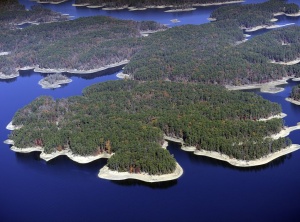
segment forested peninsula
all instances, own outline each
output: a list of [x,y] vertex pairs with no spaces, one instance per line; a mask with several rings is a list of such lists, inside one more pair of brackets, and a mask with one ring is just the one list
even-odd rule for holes
[[284,0],[270,0],[263,3],[239,5],[230,5],[218,8],[212,12],[210,19],[213,20],[226,20],[228,23],[233,21],[237,22],[239,26],[247,31],[256,30],[260,28],[264,28],[274,24],[275,18],[274,20],[274,16],[283,14],[292,15],[300,15],[299,10],[299,6],[294,3],[288,3]]
[[[128,74],[134,79],[146,81],[151,80],[163,80],[207,83],[211,84],[232,85],[241,86],[255,83],[259,84],[281,79],[284,77],[299,77],[299,70],[300,66],[297,62],[300,56],[300,41],[299,37],[300,29],[298,26],[291,26],[275,29],[244,42],[243,32],[238,28],[238,24],[224,21],[220,21],[198,26],[192,25],[176,27],[167,30],[163,32],[153,34],[147,38],[148,44],[132,57],[130,63],[125,66],[123,73]],[[293,65],[288,65],[291,61]]]
[[17,148],[38,147],[43,147],[43,153],[54,153],[66,150],[71,151],[74,155],[87,156],[94,156],[105,153],[110,154],[114,153],[107,163],[109,169],[121,172],[147,173],[151,175],[172,173],[176,166],[176,161],[167,150],[161,148],[165,137],[180,138],[186,146],[193,146],[198,150],[215,151],[240,160],[250,160],[259,158],[287,147],[291,142],[286,138],[278,138],[274,139],[270,136],[281,131],[283,127],[282,119],[271,119],[267,121],[257,121],[263,118],[267,118],[281,113],[280,105],[269,102],[254,94],[228,90],[220,86],[186,83],[164,82],[141,82],[130,80],[119,80],[94,85],[85,89],[82,96],[78,96],[56,100],[46,96],[40,97],[17,112],[12,121],[15,130],[10,134],[9,138]]
[[[167,29],[166,27],[157,23],[149,21],[142,21],[142,22],[118,20],[110,17],[97,16],[62,22],[56,22],[27,27],[21,30],[16,30],[6,29],[0,32],[0,52],[10,52],[0,57],[0,78],[4,78],[17,77],[19,69],[35,69],[41,72],[46,72],[50,73],[57,72],[62,72],[83,73],[90,70],[94,72],[114,66],[124,65],[141,47],[144,41],[141,34],[146,31],[151,32]],[[12,20],[5,18],[3,23],[6,24]],[[7,12],[13,12],[9,8]]]

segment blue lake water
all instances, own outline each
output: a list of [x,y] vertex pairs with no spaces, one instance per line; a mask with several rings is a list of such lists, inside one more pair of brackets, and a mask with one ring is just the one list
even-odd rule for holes
[[[97,175],[100,168],[106,164],[106,160],[100,160],[84,165],[77,164],[65,157],[60,157],[47,163],[39,158],[39,153],[23,154],[17,154],[11,151],[8,146],[0,142],[0,221],[230,221],[299,221],[300,211],[300,178],[298,174],[300,167],[300,151],[284,156],[264,166],[245,169],[233,167],[226,163],[208,158],[196,156],[180,150],[176,144],[170,144],[169,149],[184,170],[183,176],[176,181],[153,184],[147,184],[132,180],[115,182],[99,179]],[[40,95],[49,95],[55,98],[62,98],[81,94],[83,88],[95,83],[113,80],[117,80],[115,71],[111,70],[112,74],[104,76],[71,76],[73,82],[55,90],[44,90],[37,83],[43,77],[39,74],[29,71],[22,72],[20,77],[9,81],[0,81],[0,99],[2,106],[0,120],[0,141],[5,141],[9,132],[5,128],[17,110],[27,104]],[[188,13],[164,13],[159,10],[153,10],[129,13],[124,10],[116,12],[106,12],[101,10],[70,7],[70,1],[61,5],[44,5],[49,8],[78,17],[106,13],[118,18],[139,20],[148,19],[159,21],[164,23],[175,17],[182,21],[179,25],[186,23],[199,24],[207,22],[207,18],[214,7],[201,9]],[[281,104],[284,112],[289,115],[284,119],[286,125],[290,126],[300,122],[300,107],[289,103],[283,100],[289,95],[291,88],[296,82],[290,82],[282,93],[272,94],[257,93],[267,99]],[[300,144],[300,131],[295,131],[289,136],[293,142]],[[290,18],[282,17],[278,22],[290,23]],[[19,1],[29,6],[34,3],[23,0]],[[299,19],[295,19],[295,23],[299,24]],[[250,2],[263,2],[261,1],[246,1]]]

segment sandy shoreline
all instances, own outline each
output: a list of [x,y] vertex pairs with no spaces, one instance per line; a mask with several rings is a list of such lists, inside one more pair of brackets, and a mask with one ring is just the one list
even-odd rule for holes
[[0,72],[0,79],[4,79],[3,80],[7,79],[11,79],[15,78],[19,76],[19,73],[14,73],[9,75],[3,74],[5,73]]
[[269,154],[259,159],[246,161],[247,160],[239,160],[232,158],[229,157],[229,156],[212,151],[198,150],[194,151],[194,154],[197,155],[209,157],[223,161],[225,161],[234,166],[239,167],[250,167],[262,165],[266,164],[270,162],[275,159],[285,155],[291,153],[300,149],[300,145],[296,144],[292,144],[286,148],[281,150],[274,153]]
[[121,79],[131,79],[131,78],[129,74],[125,74],[122,72],[120,72],[115,76]]
[[232,1],[222,2],[208,3],[200,4],[202,3],[197,4],[196,2],[196,4],[192,4],[192,6],[212,6],[221,5],[230,4],[241,3],[245,2],[245,0],[241,0],[239,1]]
[[296,24],[294,23],[286,23],[288,24],[280,25],[275,25],[267,26],[266,29],[273,29],[287,26],[294,25]]
[[281,114],[271,116],[267,118],[261,118],[257,120],[260,121],[267,121],[272,119],[277,118],[281,119],[287,116],[287,114],[283,113],[279,113]]
[[185,9],[172,9],[164,11],[165,12],[183,12],[196,10],[196,8],[187,8]]
[[61,85],[71,83],[72,81],[72,79],[61,80],[54,82],[56,83],[51,84],[43,79],[39,81],[38,84],[42,86],[43,89],[52,89],[61,87]]
[[300,149],[300,145],[296,144],[293,144],[289,146],[274,153],[269,154],[258,159],[246,161],[247,160],[240,160],[233,158],[231,158],[227,155],[223,154],[213,151],[201,150],[197,150],[196,147],[190,146],[188,147],[182,146],[181,149],[188,152],[192,152],[196,155],[204,156],[227,162],[232,165],[238,167],[250,167],[262,165],[266,164],[270,162],[275,159],[285,155],[289,153],[291,153],[299,149]]
[[11,52],[0,52],[0,56],[3,56],[11,54]]
[[278,62],[274,61],[270,61],[270,63],[284,65],[294,65],[300,62],[300,58],[298,58],[296,59],[291,61],[285,62],[282,61]]
[[288,80],[294,77],[292,76],[288,76],[290,77],[285,77],[280,80],[277,80],[265,83],[257,84],[251,84],[236,86],[226,85],[225,87],[229,90],[240,90],[255,89],[259,89],[262,91],[260,92],[269,93],[276,93],[280,92],[284,90],[284,88],[278,87],[277,86],[279,85],[288,84],[287,81]]
[[23,126],[17,126],[12,124],[12,120],[6,127],[7,130],[17,130],[21,128]]
[[[106,166],[100,169],[98,176],[103,179],[116,180],[134,179],[141,180],[147,182],[159,182],[173,180],[177,179],[183,174],[183,170],[180,165],[176,161],[176,168],[174,172],[169,174],[159,175],[150,175],[146,173],[142,173],[138,174],[125,172],[120,172],[109,170],[110,169]],[[85,164],[97,160],[101,158],[110,158],[114,153],[110,154],[106,153],[102,153],[97,155],[83,156],[73,154],[71,150],[67,149],[60,151],[56,151],[52,153],[48,154],[44,152],[44,148],[39,146],[34,147],[20,148],[16,147],[13,140],[8,139],[3,142],[6,144],[12,145],[10,149],[15,152],[22,153],[28,153],[37,151],[41,153],[40,158],[46,161],[49,161],[59,156],[65,155],[71,160],[81,164]],[[14,126],[11,121],[6,127],[6,129],[11,130],[16,130],[21,128],[23,126]],[[166,140],[162,146],[163,150],[168,146],[168,142]]]
[[286,98],[285,100],[292,103],[296,105],[300,105],[300,101],[295,100],[291,98]]
[[38,3],[43,4],[60,4],[67,1],[69,0],[63,0],[55,2],[55,1],[50,2],[39,0],[32,0],[35,1]]
[[159,175],[150,175],[146,173],[140,173],[140,174],[124,172],[120,172],[109,170],[110,169],[106,166],[100,169],[98,176],[99,178],[111,180],[119,180],[134,179],[152,183],[155,182],[160,182],[173,180],[177,179],[183,174],[183,170],[181,166],[177,163],[176,164],[176,168],[174,172],[169,174]]
[[69,69],[63,69],[65,68],[59,69],[50,69],[35,67],[34,70],[35,72],[46,73],[60,73],[65,72],[75,74],[90,74],[105,70],[107,69],[116,67],[127,64],[130,61],[126,59],[127,60],[123,60],[123,61],[111,64],[109,64],[105,66],[93,69],[87,70]]
[[[183,139],[164,136],[165,141],[170,141],[175,142],[181,144],[181,149],[188,152],[192,152],[196,155],[199,155],[209,157],[220,160],[225,161],[232,165],[239,167],[251,167],[266,164],[279,157],[295,151],[299,149],[300,149],[300,145],[296,144],[293,144],[289,146],[274,153],[269,154],[258,159],[246,161],[247,160],[239,160],[234,158],[230,158],[228,155],[220,153],[213,151],[201,150],[197,150],[196,147],[192,146],[185,146],[184,143]],[[268,137],[271,138],[275,140],[284,137],[288,136],[292,131],[299,130],[300,128],[300,124],[299,122],[296,126],[286,127],[279,132]],[[282,113],[280,115],[276,115],[262,120],[263,121],[274,118],[282,118],[286,116],[286,114]]]
[[269,138],[271,138],[275,140],[281,138],[288,136],[292,131],[299,130],[300,128],[300,124],[299,122],[296,126],[286,127],[282,129],[279,133],[271,135]]
[[[17,72],[21,70],[34,70],[34,72],[47,73],[60,73],[65,72],[73,74],[92,74],[97,72],[106,70],[107,69],[116,67],[124,65],[130,62],[128,61],[130,60],[123,60],[123,61],[116,63],[110,64],[99,68],[87,70],[68,69],[52,69],[40,68],[37,66],[30,66],[22,67],[17,69]],[[16,73],[8,75],[1,72],[0,73],[0,79],[10,79],[15,78],[19,76],[19,73]]]

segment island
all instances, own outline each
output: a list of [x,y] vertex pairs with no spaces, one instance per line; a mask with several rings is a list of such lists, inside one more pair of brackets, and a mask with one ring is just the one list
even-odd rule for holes
[[69,83],[73,81],[66,76],[59,73],[55,73],[57,74],[50,74],[38,82],[38,84],[42,86],[42,88],[46,89],[50,89],[57,88],[61,87],[61,85]]
[[[280,133],[284,128],[282,119],[273,117],[282,117],[280,106],[263,99],[255,94],[236,91],[230,91],[220,86],[162,81],[154,81],[140,82],[133,80],[120,80],[93,85],[85,89],[82,96],[76,96],[65,99],[54,100],[50,97],[44,96],[38,98],[17,112],[8,128],[13,130],[6,142],[13,145],[12,150],[17,152],[42,151],[41,157],[49,160],[59,155],[76,156],[82,158],[95,159],[105,157],[109,157],[106,168],[100,171],[99,177],[113,179],[130,178],[138,178],[142,175],[148,175],[141,180],[148,180],[153,182],[163,180],[156,177],[158,175],[170,175],[162,178],[178,178],[182,173],[174,158],[166,149],[162,149],[163,142],[178,138],[186,146],[195,147],[195,151],[202,152],[217,152],[243,162],[259,159],[273,154],[278,156],[277,152],[291,146],[291,141],[284,137],[272,137],[272,135]],[[116,171],[122,173],[117,175]]]

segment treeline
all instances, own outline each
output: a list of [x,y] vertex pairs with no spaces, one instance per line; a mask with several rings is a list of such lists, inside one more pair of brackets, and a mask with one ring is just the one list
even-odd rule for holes
[[125,66],[124,73],[130,74],[135,80],[163,80],[196,82],[227,85],[238,85],[254,83],[263,83],[279,79],[286,76],[294,75],[299,76],[300,67],[298,64],[291,66],[286,66],[270,62],[287,62],[299,58],[300,52],[300,28],[297,26],[291,26],[270,31],[269,32],[250,39],[246,42],[242,43],[243,35],[236,22],[228,23],[224,20],[211,23],[198,26],[189,25],[177,27],[151,35],[147,39],[148,44],[139,52],[133,56],[129,64]]
[[110,17],[96,16],[97,17],[81,18],[70,21],[45,24],[25,28],[21,30],[10,30],[0,33],[0,51],[11,51],[11,54],[0,59],[0,72],[7,74],[14,72],[15,68],[27,66],[38,66],[41,68],[50,68],[55,69],[57,68],[87,70],[101,67],[110,64],[119,62],[123,60],[128,59],[140,49],[144,39],[139,32],[148,31],[164,30],[166,27],[155,22],[147,21],[143,21],[139,22],[118,20]]
[[115,153],[112,162],[108,161],[109,167],[114,170],[133,172],[147,172],[151,174],[166,173],[174,170],[174,161],[168,152],[159,147],[163,142],[163,135],[183,139],[186,145],[194,146],[198,149],[211,150],[223,153],[235,158],[248,160],[258,158],[285,147],[290,142],[285,139],[275,141],[264,138],[280,131],[283,127],[281,119],[274,119],[266,122],[257,120],[275,115],[281,112],[280,106],[263,99],[253,93],[248,93],[229,91],[220,86],[169,82],[141,82],[124,80],[108,82],[94,85],[85,89],[82,96],[71,97],[67,99],[54,100],[50,97],[40,97],[17,112],[13,119],[13,125],[23,125],[21,129],[12,132],[9,138],[15,141],[16,147],[44,146],[45,152],[50,153],[56,150],[71,149],[73,153],[80,155],[95,155],[101,153]]
[[[191,6],[194,4],[200,4],[221,3],[228,2],[231,0],[179,0],[75,0],[75,4],[80,4],[99,5],[103,5],[107,7],[125,7],[123,6],[130,7],[138,7],[138,8],[142,7],[153,6],[170,5],[179,7],[182,6]],[[232,0],[235,1],[240,2],[237,0]]]
[[43,80],[45,82],[49,82],[47,83],[53,84],[57,82],[58,81],[66,80],[69,78],[61,73],[56,73],[54,74],[50,74],[46,76]]
[[294,99],[292,100],[300,101],[300,85],[297,85],[293,87],[290,95],[290,98]]
[[281,12],[289,14],[298,13],[299,11],[299,6],[294,3],[288,3],[284,0],[270,0],[263,3],[256,4],[234,5],[230,5],[221,7],[213,11],[210,18],[214,18],[218,20],[227,20],[227,22],[232,22],[229,20],[233,20],[239,23],[239,26],[245,28],[249,28],[262,25],[269,25],[273,23],[270,20],[274,17],[274,13],[279,13]]

